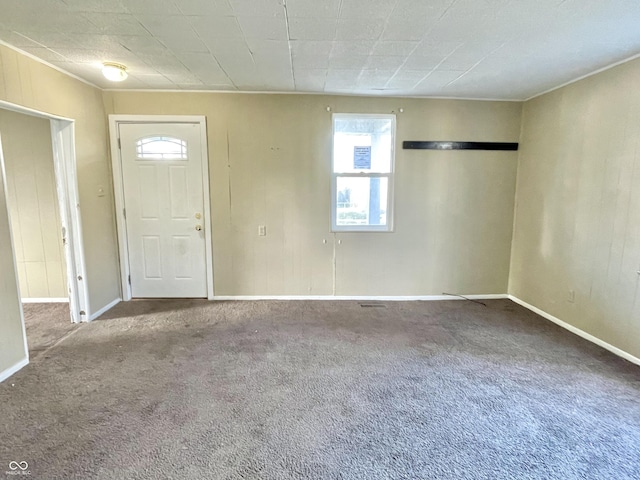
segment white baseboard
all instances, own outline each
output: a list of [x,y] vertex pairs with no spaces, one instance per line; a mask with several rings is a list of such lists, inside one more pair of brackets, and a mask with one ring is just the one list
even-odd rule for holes
[[270,295],[259,295],[255,296],[247,295],[225,296],[214,296],[212,301],[243,301],[247,300],[251,301],[258,300],[327,300],[331,301],[338,300],[373,301],[430,301],[453,300],[462,300],[466,299],[475,300],[508,299],[508,294],[489,294],[473,295],[474,294],[461,296],[449,295],[415,296],[338,296],[326,295],[306,296],[302,295],[298,296],[278,295],[268,296]]
[[30,358],[26,357],[13,366],[1,372],[0,373],[0,382],[2,382],[24,367],[25,366],[29,364],[29,359]]
[[536,307],[525,302],[514,296],[509,295],[508,298],[518,304],[526,308],[548,320],[585,339],[613,353],[618,356],[627,360],[635,364],[640,365],[640,359],[582,330],[565,322],[554,316]]
[[69,303],[69,298],[54,298],[48,297],[46,298],[22,298],[21,301],[23,303]]
[[88,320],[88,321],[92,321],[94,320],[115,306],[119,303],[120,303],[121,299],[117,298],[99,310],[91,314]]

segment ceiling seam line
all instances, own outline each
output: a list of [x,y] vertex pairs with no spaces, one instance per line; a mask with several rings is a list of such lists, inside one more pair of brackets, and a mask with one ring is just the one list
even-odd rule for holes
[[[208,45],[204,41],[196,30],[192,26],[192,30],[196,36],[202,43],[206,47],[207,51],[221,70],[225,75],[233,86],[234,88],[239,89],[235,83],[231,77],[224,68],[217,58],[213,53]],[[186,69],[190,71],[192,70],[182,62]]]
[[290,31],[288,14],[288,10],[286,0],[282,0],[282,5],[284,10],[285,18],[285,22],[287,33],[287,42],[289,51],[289,55],[291,70],[291,74],[293,81],[293,85],[295,91],[296,89],[296,81],[294,68],[293,57],[293,53],[292,48]]
[[453,80],[446,84],[445,87],[446,87],[452,84],[469,73],[475,68],[479,65],[485,60],[503,47],[506,43],[504,43],[494,49],[473,65],[467,70]]
[[441,60],[432,70],[415,84],[411,89],[415,89],[419,84],[425,80],[435,72],[440,65],[441,65],[457,51],[464,44],[458,44],[458,46]]
[[[429,35],[431,33],[437,22],[434,22],[428,30],[423,36],[421,40],[417,41],[417,43],[410,53],[406,57],[404,62],[399,66],[394,74],[390,78],[385,86],[389,84],[398,74],[401,69],[406,65],[410,56],[413,55],[420,45]],[[432,74],[430,71],[428,75]],[[423,78],[419,81],[421,81],[425,78]],[[413,88],[417,85],[416,83]]]

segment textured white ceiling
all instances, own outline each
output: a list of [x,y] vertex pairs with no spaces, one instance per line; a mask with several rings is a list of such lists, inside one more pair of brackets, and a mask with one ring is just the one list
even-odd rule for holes
[[[3,0],[0,21],[0,40],[104,88],[322,92],[329,93],[505,99],[524,99],[611,64],[640,53],[640,0],[198,0]],[[131,77],[116,85],[102,78],[99,65],[106,60],[126,64]]]

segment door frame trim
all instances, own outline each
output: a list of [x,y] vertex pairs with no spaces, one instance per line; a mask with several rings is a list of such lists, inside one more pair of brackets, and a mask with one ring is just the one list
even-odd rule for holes
[[[69,293],[70,317],[71,323],[89,322],[92,318],[92,311],[90,306],[81,214],[80,207],[75,144],[75,120],[5,101],[0,100],[0,109],[41,118],[50,122],[51,139],[56,185],[57,202],[62,227],[66,228],[66,235],[68,248],[64,248],[68,289]],[[4,170],[4,162],[0,157],[0,170]],[[18,275],[16,270],[16,281],[19,287]],[[11,248],[13,248],[13,238]],[[15,249],[13,253],[15,259]]]
[[111,114],[109,120],[110,148],[116,212],[116,219],[122,299],[127,302],[132,299],[131,286],[128,281],[130,269],[126,224],[124,216],[124,186],[122,172],[122,160],[119,145],[118,128],[120,124],[182,123],[200,124],[201,143],[203,196],[204,210],[203,214],[205,238],[205,251],[207,294],[209,300],[214,299],[213,276],[213,262],[212,241],[210,184],[206,116],[166,115],[133,115]]

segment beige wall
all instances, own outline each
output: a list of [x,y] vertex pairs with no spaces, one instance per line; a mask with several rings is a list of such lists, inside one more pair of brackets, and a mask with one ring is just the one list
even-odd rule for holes
[[6,371],[27,358],[27,352],[25,348],[21,315],[21,308],[17,283],[15,279],[15,269],[14,256],[10,247],[11,239],[9,224],[8,211],[2,175],[0,175],[0,376]]
[[[90,86],[32,60],[4,46],[0,46],[0,99],[16,104],[75,120],[76,149],[80,204],[83,226],[84,247],[87,266],[87,281],[91,311],[96,311],[119,297],[117,255],[110,167],[108,156],[106,119],[103,106],[101,90]],[[98,186],[103,186],[108,195],[101,197],[97,195]]]
[[[0,46],[0,100],[46,112],[74,119],[75,123],[77,164],[85,251],[87,266],[87,278],[91,311],[98,310],[119,296],[116,246],[112,194],[99,198],[96,194],[98,185],[104,186],[107,192],[111,192],[111,180],[107,144],[107,130],[101,91],[34,61],[4,46]],[[2,195],[2,205],[0,210],[0,298],[2,306],[0,330],[0,372],[12,367],[19,355],[11,352],[11,348],[18,348],[23,343],[19,311],[13,307],[18,304],[16,279],[13,270],[7,267],[13,257],[7,235],[8,220],[4,212],[4,195]]]
[[49,120],[0,109],[0,128],[7,180],[7,192],[21,294],[23,298],[33,298],[68,297],[66,282],[66,272],[54,168],[50,124]]
[[[429,100],[303,95],[284,95],[104,92],[106,113],[129,114],[174,114],[207,115],[208,128],[215,287],[215,295],[439,295],[443,292],[469,294],[506,293],[508,279],[517,156],[514,152],[474,152],[402,151],[402,140],[518,141],[522,105],[517,103]],[[397,117],[397,144],[395,190],[395,231],[391,233],[330,233],[330,202],[331,116],[326,107],[336,112],[389,113],[404,109]],[[257,236],[258,224],[267,226],[267,237]]]
[[[469,294],[500,293],[508,292],[632,354],[640,356],[640,302],[636,301],[640,260],[640,197],[633,193],[640,177],[636,151],[640,137],[640,97],[632,94],[640,79],[640,60],[633,61],[525,103],[485,102],[306,95],[102,92],[0,46],[0,99],[76,119],[78,167],[91,302],[94,311],[118,296],[116,251],[105,113],[206,115],[208,124],[215,288],[215,295],[437,295],[444,292]],[[330,233],[330,197],[331,116],[331,112],[398,113],[394,233]],[[504,152],[475,152],[403,151],[402,140],[449,140],[518,141],[522,142],[519,154]],[[10,268],[0,270],[3,300],[12,296]],[[267,225],[267,237],[257,236],[257,225]],[[96,196],[98,186],[106,187],[107,197]],[[0,215],[0,236],[8,229]],[[516,187],[517,195],[516,218],[512,223]]]
[[[637,150],[640,133],[640,97],[634,93],[640,80],[640,60],[630,62],[523,104],[514,103],[297,95],[102,92],[0,46],[0,99],[75,119],[78,169],[91,305],[95,311],[118,296],[117,260],[105,113],[207,115],[208,126],[215,285],[216,295],[432,295],[447,293],[503,293],[508,287],[510,293],[636,356],[640,356],[640,302],[636,301],[640,260],[640,197],[633,192],[640,179]],[[331,114],[325,110],[329,105],[333,112],[391,113],[398,112],[394,233],[330,233],[330,193]],[[20,340],[19,305],[8,240],[8,226],[4,196],[0,194],[0,372],[24,356]],[[404,151],[400,147],[402,140],[449,140],[518,141],[522,114],[521,153],[497,152]],[[257,225],[267,225],[267,237],[257,236]],[[100,185],[109,193],[104,198],[95,195]],[[517,188],[516,219],[512,222],[516,184]]]
[[[517,204],[509,292],[521,299],[635,356],[640,358],[640,296],[638,291],[640,262],[640,101],[637,91],[640,80],[640,60],[635,60],[530,101],[524,107],[517,190]],[[575,300],[570,302],[570,291],[575,291]]]

